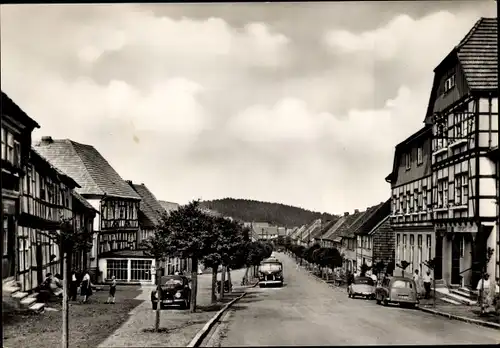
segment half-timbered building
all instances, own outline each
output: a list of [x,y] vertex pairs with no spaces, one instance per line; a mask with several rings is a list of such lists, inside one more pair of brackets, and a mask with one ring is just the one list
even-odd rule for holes
[[33,289],[42,283],[47,273],[62,274],[62,255],[60,235],[60,229],[63,219],[72,219],[73,213],[72,189],[80,186],[73,179],[53,166],[36,151],[32,150],[29,162],[26,166],[26,174],[23,178],[21,185],[20,210],[18,225],[17,247],[18,253],[18,281],[21,286],[21,290],[26,291]]
[[390,222],[395,234],[395,259],[398,264],[403,260],[410,263],[409,269],[410,273],[417,269],[421,273],[428,270],[424,263],[434,258],[434,229],[432,221],[432,193],[431,170],[431,152],[432,130],[431,126],[425,126],[396,146],[392,171],[385,180],[391,184],[391,213]]
[[[150,275],[145,279],[135,279],[151,272],[146,273],[139,260],[144,260],[144,252],[138,248],[139,230],[139,221],[138,217],[140,197],[120,176],[108,162],[93,146],[79,143],[68,139],[55,140],[50,137],[42,137],[42,141],[34,147],[56,167],[66,174],[74,178],[81,187],[75,190],[84,198],[99,212],[98,218],[94,220],[94,240],[90,258],[91,267],[90,271],[95,281],[102,282],[114,276],[120,282],[131,282],[150,281]],[[152,266],[155,262],[150,258]]]
[[[438,261],[438,266],[435,271],[435,279],[442,279],[451,285],[476,286],[488,247],[496,251],[498,230],[495,223],[497,212],[497,198],[495,182],[495,163],[488,158],[489,151],[498,145],[498,69],[497,18],[481,18],[463,39],[442,61],[434,71],[434,80],[425,121],[433,129],[432,152],[432,204],[436,238],[435,256]],[[489,262],[488,271],[494,280],[495,270],[495,262]]]
[[2,91],[1,94],[1,116],[2,120],[1,129],[2,191],[2,213],[3,227],[2,250],[2,278],[16,278],[17,262],[17,229],[19,210],[19,201],[21,180],[25,174],[25,167],[29,160],[31,149],[31,137],[32,131],[40,126],[31,118],[13,101]]
[[[71,192],[73,205],[72,208],[74,221],[75,233],[81,233],[94,235],[94,220],[99,213],[88,201],[74,190]],[[82,246],[81,248],[73,250],[71,257],[71,268],[75,270],[81,270],[90,269],[91,265],[90,263],[92,244],[89,246]]]

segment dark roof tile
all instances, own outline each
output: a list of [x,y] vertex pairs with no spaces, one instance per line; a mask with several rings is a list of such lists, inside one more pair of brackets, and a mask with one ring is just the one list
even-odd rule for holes
[[34,147],[56,167],[74,179],[82,187],[76,191],[83,195],[87,194],[91,195],[105,195],[113,197],[135,199],[139,200],[140,196],[127,184],[100,153],[92,146],[78,143],[68,139],[42,141]]
[[160,223],[162,215],[165,211],[165,210],[159,202],[151,191],[143,184],[134,184],[130,181],[128,181],[129,185],[136,191],[141,198],[140,206],[139,208],[143,215],[141,220],[143,227],[154,227]]

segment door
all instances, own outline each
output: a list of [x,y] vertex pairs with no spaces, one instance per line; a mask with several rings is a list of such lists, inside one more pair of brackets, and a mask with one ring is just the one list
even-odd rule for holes
[[455,234],[452,239],[451,262],[451,284],[461,284],[460,267],[460,240],[462,237],[461,235]]
[[5,278],[15,276],[15,252],[16,248],[14,247],[15,233],[15,225],[12,216],[4,213],[3,217],[2,256],[2,278]]
[[436,263],[435,267],[434,274],[435,279],[442,279],[442,257],[443,237],[438,235],[436,235],[436,244],[435,255]]
[[37,275],[37,279],[38,285],[42,284],[43,280],[44,280],[43,269],[43,261],[42,246],[39,241],[38,243],[37,241],[36,250],[36,255]]

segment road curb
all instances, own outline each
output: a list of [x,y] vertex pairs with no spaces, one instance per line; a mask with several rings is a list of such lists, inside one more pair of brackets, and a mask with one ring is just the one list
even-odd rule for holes
[[[213,327],[218,321],[224,313],[226,311],[236,302],[248,294],[247,293],[246,290],[243,294],[234,299],[229,302],[210,319],[204,326],[195,336],[186,347],[198,347]],[[253,288],[258,285],[258,282],[251,286],[248,288]]]
[[500,330],[500,324],[492,323],[476,319],[469,318],[451,314],[423,307],[419,307],[420,310],[424,312],[449,318],[451,320],[457,320],[469,323],[487,327],[495,329]]

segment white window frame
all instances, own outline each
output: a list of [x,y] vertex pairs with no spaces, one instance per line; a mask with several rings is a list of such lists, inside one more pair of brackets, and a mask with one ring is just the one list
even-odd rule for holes
[[[113,275],[117,278],[115,280],[128,281],[128,260],[126,259],[108,259],[107,262],[106,273],[107,271],[106,279],[110,279]],[[112,263],[116,263],[114,262],[119,263],[118,267],[111,267]],[[118,274],[123,275],[123,271],[125,275],[125,278],[119,277],[117,276]],[[125,265],[124,269],[123,267],[123,262]]]
[[411,168],[411,154],[412,153],[409,152],[405,153],[405,166],[406,170],[410,170]]
[[151,281],[152,279],[151,274],[151,270],[153,263],[151,259],[131,259],[130,267],[131,273],[131,281]]
[[419,146],[417,149],[417,165],[421,165],[423,162],[423,150],[422,146]]
[[406,260],[406,249],[408,240],[407,239],[407,235],[405,234],[403,234],[403,247],[402,260]]
[[432,236],[430,235],[426,235],[426,239],[427,255],[427,259],[430,260],[431,260],[432,252]]
[[449,91],[454,87],[455,87],[456,79],[455,74],[453,74],[445,80],[444,89],[444,91],[445,93]]
[[418,255],[417,254],[418,261],[417,259],[418,264],[419,272],[422,273],[423,251],[423,237],[420,233],[417,237],[417,241]]
[[396,234],[396,251],[397,255],[396,256],[397,260],[400,260],[401,248],[401,236],[398,232],[398,234]]

